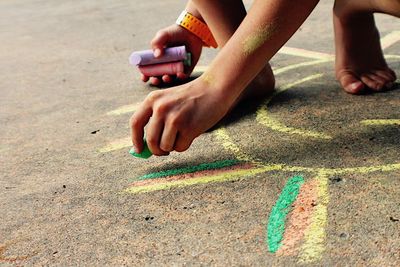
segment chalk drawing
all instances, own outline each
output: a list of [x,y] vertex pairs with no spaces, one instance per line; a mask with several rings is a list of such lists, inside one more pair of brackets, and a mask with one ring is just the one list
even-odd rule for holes
[[275,252],[279,249],[282,244],[283,235],[285,231],[286,218],[291,209],[292,204],[296,199],[301,187],[304,182],[303,177],[299,176],[294,176],[287,182],[280,195],[277,201],[273,207],[269,217],[267,228],[267,240],[268,247],[270,252]]
[[257,111],[256,116],[256,120],[261,124],[275,131],[292,135],[296,135],[304,137],[309,137],[319,139],[326,139],[328,140],[333,138],[326,134],[308,130],[297,129],[293,127],[286,126],[270,116],[267,110],[267,106],[270,101],[277,95],[287,90],[305,82],[320,78],[324,75],[320,74],[315,74],[299,80],[297,81],[281,87],[281,88],[277,89],[275,93],[269,98],[267,100]]
[[104,153],[113,151],[129,147],[132,147],[132,141],[131,137],[127,137],[125,138],[119,139],[112,142],[103,147],[98,150],[100,153]]
[[284,73],[288,71],[302,67],[311,66],[328,62],[332,60],[323,59],[319,59],[321,60],[316,60],[304,62],[299,63],[290,65],[284,67],[273,69],[273,73],[276,75],[278,75]]
[[189,186],[196,185],[213,183],[218,182],[223,182],[240,180],[246,177],[253,177],[257,174],[262,173],[273,170],[278,168],[267,166],[266,167],[254,168],[245,168],[243,169],[222,171],[216,174],[212,175],[205,174],[198,177],[182,179],[159,179],[157,183],[153,184],[141,185],[137,186],[134,184],[130,187],[125,190],[125,192],[130,193],[142,193],[169,189]]
[[[179,169],[147,174],[136,179],[124,192],[131,193],[141,193],[204,184],[254,178],[257,174],[280,171],[313,175],[313,179],[298,184],[296,198],[291,199],[293,209],[285,214],[285,227],[274,241],[275,245],[270,250],[280,256],[297,255],[299,263],[314,263],[321,259],[325,249],[329,199],[328,180],[332,176],[348,174],[363,174],[377,172],[391,172],[400,170],[400,163],[395,163],[373,166],[367,166],[332,168],[305,166],[294,166],[283,164],[269,164],[247,153],[241,149],[240,145],[233,142],[226,128],[222,127],[214,132],[220,144],[236,158],[220,163],[208,163],[196,166],[190,166]],[[308,137],[330,141],[333,137],[325,133],[299,129],[284,125],[274,118],[271,118],[267,110],[268,103],[278,94],[286,90],[294,88],[298,85],[310,81],[321,78],[323,74],[315,74],[283,86],[257,111],[256,121],[261,124],[275,131],[300,137]],[[274,69],[274,73],[277,75],[301,68],[334,61],[334,56],[330,54],[289,47],[283,47],[278,53],[295,56],[309,58],[314,60],[299,63],[284,67]],[[115,140],[98,151],[102,152],[108,152],[131,146],[130,138]],[[376,120],[372,119],[359,122],[365,126],[375,126],[400,125],[399,119]],[[383,49],[387,48],[400,41],[399,32],[397,31],[386,36],[381,39]],[[107,113],[111,115],[119,115],[124,114],[124,109],[134,111],[132,107],[128,105]],[[204,72],[208,66],[195,67],[194,72]],[[388,59],[400,59],[400,55],[384,55]]]
[[301,250],[299,258],[299,263],[309,263],[314,262],[321,259],[325,248],[324,244],[326,236],[326,232],[325,230],[327,223],[328,212],[327,207],[329,202],[328,185],[328,176],[322,172],[317,178],[318,182],[317,189],[317,200],[315,209],[312,214],[311,223],[304,233],[305,243],[301,246]]
[[394,31],[390,33],[382,38],[381,39],[381,46],[383,50],[387,49],[388,48],[394,44],[400,41],[400,31]]
[[122,106],[114,110],[107,112],[107,115],[114,116],[116,116],[129,113],[134,113],[137,109],[139,107],[140,103],[134,103],[136,104],[126,105]]
[[295,48],[284,46],[277,52],[281,54],[282,54],[309,58],[323,60],[334,60],[334,55],[330,54],[312,51],[303,49]]
[[293,207],[289,217],[282,242],[282,245],[276,253],[280,256],[290,256],[297,255],[298,251],[299,244],[303,239],[305,231],[311,223],[312,215],[316,205],[317,201],[317,192],[316,192],[318,181],[317,179],[311,179],[304,183],[301,188],[297,198],[295,202],[293,203]]
[[6,252],[9,246],[15,243],[16,242],[11,242],[4,244],[0,244],[0,262],[4,262],[12,264],[16,264],[17,263],[28,259],[31,257],[32,257],[37,254],[36,252],[29,255],[21,256],[6,256],[4,255]]
[[236,159],[242,161],[247,161],[256,164],[261,163],[245,153],[244,153],[240,150],[239,146],[232,141],[225,127],[222,127],[214,131],[214,133],[219,141],[225,149],[233,153]]
[[387,125],[400,125],[400,119],[383,119],[379,120],[365,120],[361,121],[361,124],[369,126],[380,125],[384,126]]

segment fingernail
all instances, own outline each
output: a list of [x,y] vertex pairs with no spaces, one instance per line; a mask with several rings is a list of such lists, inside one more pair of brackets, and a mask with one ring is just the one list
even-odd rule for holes
[[134,147],[136,146],[132,146],[131,151],[136,152],[134,153],[138,153],[138,150]]
[[155,48],[154,55],[156,58],[160,56],[161,54],[161,50],[157,48],[156,50]]

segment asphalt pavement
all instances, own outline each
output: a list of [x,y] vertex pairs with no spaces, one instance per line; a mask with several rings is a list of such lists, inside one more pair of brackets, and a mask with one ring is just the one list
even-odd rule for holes
[[[156,31],[174,22],[184,7],[184,3],[169,0],[141,1],[92,1],[15,0],[0,2],[0,266],[122,266],[289,266],[296,265],[341,266],[398,266],[400,262],[400,89],[398,84],[389,92],[356,96],[343,93],[335,79],[333,35],[331,17],[332,1],[323,1],[295,35],[271,61],[277,80],[276,95],[259,103],[248,102],[241,105],[215,129],[197,138],[188,151],[145,160],[134,158],[128,153],[130,146],[128,121],[137,106],[149,92],[158,89],[141,82],[137,70],[128,64],[128,57],[133,50],[149,49],[149,42]],[[400,20],[379,14],[377,20],[388,65],[400,75]],[[194,76],[201,74],[218,51],[205,49]]]

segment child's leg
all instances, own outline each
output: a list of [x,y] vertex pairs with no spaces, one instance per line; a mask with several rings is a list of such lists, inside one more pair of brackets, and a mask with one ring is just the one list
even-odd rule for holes
[[362,91],[366,87],[376,91],[384,90],[391,87],[396,79],[395,73],[386,64],[380,44],[380,40],[379,33],[375,25],[373,13],[378,12],[400,16],[400,1],[390,0],[373,0],[369,1],[363,0],[336,0],[334,8],[334,21],[335,35],[336,57],[336,74],[337,78],[346,92],[356,94]]
[[[235,32],[247,14],[242,0],[219,0],[214,2],[206,1],[189,1],[187,8],[189,12],[198,13],[210,28],[220,48],[222,48],[229,40]],[[275,79],[270,65],[266,62],[266,65],[247,87],[238,100],[246,98],[264,96],[273,92],[275,85]],[[232,77],[233,80],[236,77]]]

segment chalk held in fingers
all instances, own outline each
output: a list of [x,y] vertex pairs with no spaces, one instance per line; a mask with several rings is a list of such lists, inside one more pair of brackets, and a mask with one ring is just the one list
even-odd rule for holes
[[164,55],[158,58],[155,57],[154,54],[153,50],[149,50],[137,51],[132,53],[129,58],[129,61],[131,65],[140,65],[140,66],[156,64],[168,62],[180,61],[188,59],[187,58],[187,54],[185,46],[177,46],[179,47],[174,47],[166,48],[164,51]]
[[152,153],[148,147],[146,140],[144,140],[144,147],[141,153],[136,153],[134,149],[135,148],[131,148],[129,152],[132,156],[140,158],[147,159],[152,156]]
[[179,72],[184,72],[184,64],[181,62],[173,62],[169,63],[165,63],[152,65],[141,66],[138,66],[138,67],[140,71],[143,75],[151,77],[152,76],[175,75]]

